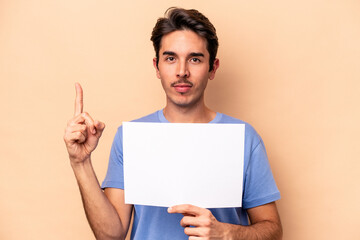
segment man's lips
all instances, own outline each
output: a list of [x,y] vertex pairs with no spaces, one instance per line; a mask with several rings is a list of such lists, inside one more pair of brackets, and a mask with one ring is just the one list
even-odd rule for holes
[[193,85],[187,84],[176,84],[173,86],[177,92],[181,93],[185,93],[189,91],[190,91],[190,90],[192,86]]

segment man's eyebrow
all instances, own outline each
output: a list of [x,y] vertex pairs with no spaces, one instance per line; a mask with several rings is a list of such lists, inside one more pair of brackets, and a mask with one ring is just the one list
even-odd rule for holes
[[200,52],[193,52],[189,54],[189,56],[196,57],[197,56],[204,57],[204,54]]
[[[191,52],[189,55],[189,56],[194,57],[204,57],[204,54],[200,52]],[[162,55],[169,55],[176,56],[176,53],[172,51],[164,51]]]
[[162,55],[176,55],[175,52],[169,51],[164,51]]

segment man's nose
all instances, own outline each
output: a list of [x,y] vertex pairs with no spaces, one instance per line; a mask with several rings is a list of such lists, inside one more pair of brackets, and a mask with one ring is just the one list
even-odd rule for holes
[[177,77],[180,78],[188,78],[190,75],[190,73],[188,69],[187,62],[185,61],[179,61],[179,63],[177,67]]

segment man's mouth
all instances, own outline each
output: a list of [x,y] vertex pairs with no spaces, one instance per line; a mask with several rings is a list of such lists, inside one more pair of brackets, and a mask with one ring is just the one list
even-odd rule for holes
[[191,88],[192,86],[188,84],[175,84],[174,87],[176,91],[180,93],[184,93],[188,92]]
[[190,91],[190,90],[193,85],[191,82],[185,79],[181,79],[183,80],[180,80],[170,85],[173,87],[174,87],[177,92],[181,93],[185,93],[189,91]]

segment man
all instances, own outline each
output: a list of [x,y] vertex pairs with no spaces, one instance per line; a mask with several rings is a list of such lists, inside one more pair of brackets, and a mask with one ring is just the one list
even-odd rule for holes
[[[178,8],[172,8],[167,11],[167,16],[158,20],[153,30],[151,39],[154,45],[156,56],[153,60],[154,67],[166,94],[166,105],[164,109],[137,120],[141,122],[226,123],[245,123],[245,152],[244,161],[243,208],[205,209],[187,204],[175,206],[169,208],[133,205],[124,204],[124,193],[122,147],[122,127],[118,129],[112,147],[107,175],[101,187],[98,182],[91,163],[91,152],[95,149],[105,126],[102,122],[92,119],[88,113],[83,112],[83,99],[81,86],[76,84],[75,116],[70,120],[66,129],[64,138],[69,154],[70,161],[79,186],[87,218],[97,239],[124,239],[128,230],[132,212],[134,207],[134,222],[131,237],[137,239],[282,239],[282,229],[275,202],[280,196],[271,172],[262,140],[250,125],[234,118],[213,111],[206,106],[204,100],[204,91],[208,81],[213,79],[219,66],[219,61],[216,57],[218,42],[215,29],[208,19],[196,10],[186,10]],[[251,224],[248,223],[248,216]]]

